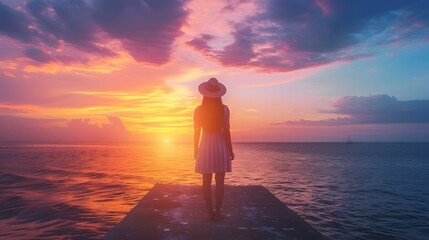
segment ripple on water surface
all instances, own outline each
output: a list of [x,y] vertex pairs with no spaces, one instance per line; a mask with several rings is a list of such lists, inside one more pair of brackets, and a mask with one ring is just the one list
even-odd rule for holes
[[[226,183],[234,185],[263,185],[311,224],[328,237],[336,239],[426,239],[429,235],[429,187],[429,144],[385,143],[353,144],[331,143],[234,143],[236,159],[233,163],[233,172],[227,175]],[[120,221],[125,215],[155,183],[200,184],[201,177],[194,173],[194,162],[192,158],[192,145],[168,143],[163,145],[145,144],[102,145],[68,144],[9,144],[0,146],[0,213],[0,239],[56,239],[60,236],[72,238],[98,239]]]

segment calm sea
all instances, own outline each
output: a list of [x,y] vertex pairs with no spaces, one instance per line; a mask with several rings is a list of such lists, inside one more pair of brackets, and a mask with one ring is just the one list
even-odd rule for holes
[[[263,185],[323,234],[333,239],[429,239],[429,143],[239,143],[234,144],[236,159],[233,163],[233,173],[227,175],[226,183],[233,185]],[[0,144],[0,239],[33,239],[38,238],[51,239],[66,238],[99,239],[123,218],[126,214],[151,188],[155,183],[200,184],[200,176],[193,172],[192,145],[167,143],[163,144],[131,144],[105,145],[83,144]]]

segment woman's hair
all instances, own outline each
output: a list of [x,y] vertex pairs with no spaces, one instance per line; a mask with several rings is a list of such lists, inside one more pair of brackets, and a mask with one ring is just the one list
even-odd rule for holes
[[202,103],[201,106],[201,116],[202,126],[205,131],[218,131],[223,128],[223,123],[224,115],[223,104],[221,98],[213,98],[203,97]]

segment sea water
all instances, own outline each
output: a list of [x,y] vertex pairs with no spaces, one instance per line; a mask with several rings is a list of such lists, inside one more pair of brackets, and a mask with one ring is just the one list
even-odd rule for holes
[[[331,239],[429,239],[429,143],[234,143],[235,158],[233,162],[233,172],[227,174],[226,185],[263,185],[320,232]],[[201,184],[201,177],[194,173],[193,146],[188,144],[161,143],[103,144],[63,143],[36,144],[24,143],[2,143],[0,147],[0,239],[71,239],[76,238],[99,239],[123,218],[132,207],[157,183],[190,184],[196,185]]]

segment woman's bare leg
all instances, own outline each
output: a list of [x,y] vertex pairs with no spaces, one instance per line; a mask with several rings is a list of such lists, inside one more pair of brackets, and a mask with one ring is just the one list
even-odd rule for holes
[[222,218],[222,216],[220,210],[222,205],[224,193],[224,183],[225,173],[217,173],[215,174],[216,188],[216,203],[215,212],[214,214],[215,218]]
[[205,200],[209,216],[212,219],[214,215],[212,200],[211,193],[211,188],[212,174],[203,174],[203,193]]

